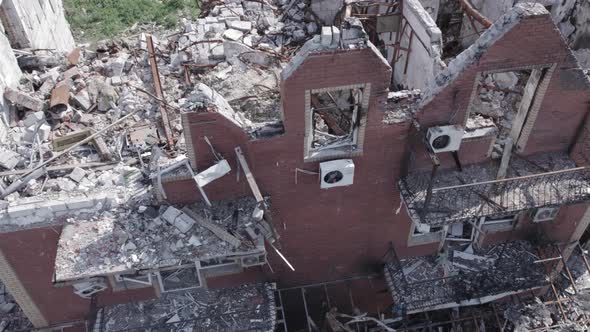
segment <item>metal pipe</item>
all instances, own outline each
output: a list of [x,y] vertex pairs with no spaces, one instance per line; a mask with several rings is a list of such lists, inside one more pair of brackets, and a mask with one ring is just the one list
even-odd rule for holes
[[468,0],[460,0],[460,5],[467,15],[473,18],[478,22],[485,28],[489,28],[492,24],[491,20],[488,19],[488,18],[483,15],[470,4]]

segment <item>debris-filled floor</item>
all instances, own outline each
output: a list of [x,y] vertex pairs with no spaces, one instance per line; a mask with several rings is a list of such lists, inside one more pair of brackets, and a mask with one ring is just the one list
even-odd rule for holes
[[9,331],[24,331],[34,328],[20,307],[0,280],[0,332]]
[[256,284],[216,290],[208,290],[200,289],[189,291],[165,293],[161,298],[135,303],[124,304],[105,307],[102,311],[97,322],[101,326],[102,330],[111,332],[120,331],[245,331],[273,331],[276,323],[275,290],[274,284]]
[[[121,208],[102,213],[86,220],[68,220],[63,230],[59,241],[56,262],[55,276],[57,281],[73,280],[83,278],[137,270],[145,270],[176,265],[183,261],[259,253],[264,254],[265,250],[262,237],[254,233],[258,221],[251,216],[258,205],[252,197],[235,200],[214,202],[211,208],[202,203],[189,206],[180,210],[174,207],[161,206],[159,211],[153,206],[141,206],[136,210]],[[227,230],[227,234],[214,233],[207,225]]]
[[469,248],[464,251],[456,251],[444,252],[436,256],[428,256],[405,259],[395,262],[391,262],[386,265],[385,273],[394,302],[398,306],[398,310],[408,312],[441,306],[450,307],[467,304],[471,301],[475,304],[479,304],[488,297],[536,288],[546,284],[546,275],[544,265],[533,263],[539,259],[530,243],[523,241],[517,241],[480,248]]
[[[513,213],[526,209],[549,205],[557,205],[581,201],[590,197],[590,176],[586,170],[575,170],[575,164],[565,153],[551,153],[525,157],[515,155],[508,168],[505,180],[495,181],[498,173],[498,163],[493,161],[483,164],[464,166],[462,170],[444,170],[437,173],[433,181],[432,196],[424,214],[420,218],[420,212],[423,210],[430,180],[430,173],[411,174],[400,182],[403,196],[412,218],[419,222],[429,224],[448,224],[486,215]],[[541,175],[536,177],[531,175]]]

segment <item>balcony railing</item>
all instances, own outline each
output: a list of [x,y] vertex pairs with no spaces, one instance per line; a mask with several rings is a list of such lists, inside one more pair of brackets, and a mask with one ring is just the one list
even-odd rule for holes
[[[471,267],[461,268],[455,267],[456,260],[454,252],[443,260],[454,268],[444,268],[440,256],[428,256],[408,258],[400,260],[395,253],[395,249],[392,245],[384,258],[385,266],[385,277],[394,302],[409,312],[434,309],[435,306],[467,303],[471,300],[489,298],[503,294],[528,290],[547,285],[548,278],[545,267],[540,257],[535,254],[539,248],[526,241],[513,241],[483,248],[475,248],[474,254],[492,262],[488,267],[477,263],[471,263]],[[475,268],[480,270],[471,270]]]
[[498,180],[461,184],[436,188],[429,190],[430,176],[411,175],[401,180],[399,184],[404,201],[413,220],[422,223],[432,225],[443,225],[471,220],[475,218],[513,213],[527,209],[556,205],[568,204],[586,201],[590,199],[590,169],[585,167],[575,168]]

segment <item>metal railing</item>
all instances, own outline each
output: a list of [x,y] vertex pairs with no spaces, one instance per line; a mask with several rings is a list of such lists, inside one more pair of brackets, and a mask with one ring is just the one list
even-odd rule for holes
[[466,221],[483,216],[489,216],[507,214],[533,208],[582,202],[590,199],[590,169],[585,167],[575,168],[538,174],[505,179],[434,188],[429,192],[428,185],[431,181],[430,177],[413,175],[401,180],[399,184],[402,195],[412,219],[430,225],[442,225]]

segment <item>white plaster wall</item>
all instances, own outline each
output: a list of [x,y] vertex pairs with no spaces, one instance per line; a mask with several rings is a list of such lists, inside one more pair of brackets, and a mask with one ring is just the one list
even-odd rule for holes
[[4,91],[6,87],[16,87],[22,74],[18,65],[10,44],[7,38],[0,32],[0,115],[3,117],[4,121],[0,121],[0,142],[3,138],[1,134],[6,132],[5,130],[8,123],[8,108],[6,104],[6,101],[3,97]]
[[[401,52],[401,56],[394,67],[394,83],[409,89],[424,89],[444,67],[444,63],[440,60],[442,45],[442,33],[431,16],[424,8],[419,0],[405,0],[403,8],[403,15],[408,22],[412,29],[407,28],[401,38],[400,46],[406,48],[410,47],[410,38],[411,30],[415,31],[411,46],[411,50],[408,59],[408,53],[404,51]],[[390,40],[390,33],[382,34],[382,38],[386,39],[386,43],[394,43],[395,33]],[[391,61],[393,57],[393,47],[388,48],[388,60]],[[407,71],[405,70],[406,64],[407,60]]]
[[338,13],[344,4],[344,0],[312,0],[311,4],[311,8],[314,13],[322,20],[325,26],[329,26],[333,25],[334,18]]
[[11,43],[16,48],[42,48],[55,49],[68,52],[75,48],[75,42],[71,33],[70,28],[65,16],[62,0],[3,0],[0,9],[0,17],[8,35]]
[[[483,15],[493,22],[495,21],[512,8],[515,2],[514,0],[495,0],[491,1],[481,0],[471,0],[471,4]],[[464,48],[471,46],[479,37],[479,34],[483,33],[485,30],[481,24],[474,20],[472,25],[468,17],[464,13],[463,17],[461,33],[461,42]],[[477,28],[477,32],[474,30],[473,25]]]
[[430,15],[432,19],[433,19],[435,23],[437,20],[439,10],[440,6],[440,0],[420,0],[420,2],[424,8]]

